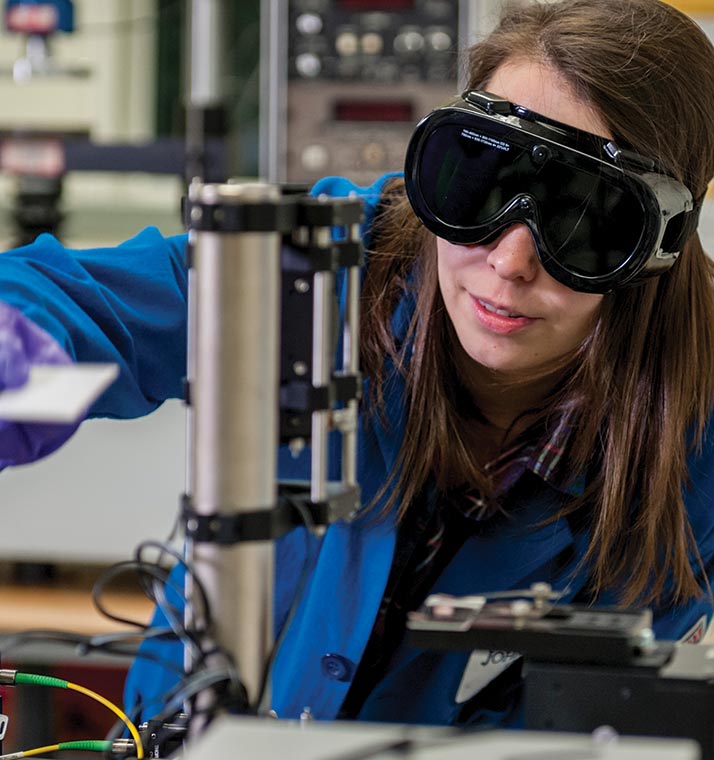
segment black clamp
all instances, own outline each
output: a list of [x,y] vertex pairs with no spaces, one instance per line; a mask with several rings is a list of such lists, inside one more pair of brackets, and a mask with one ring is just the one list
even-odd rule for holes
[[237,204],[234,199],[224,199],[219,202],[210,202],[200,199],[182,198],[182,213],[187,228],[199,231],[226,232],[279,232],[287,234],[297,227],[347,227],[360,223],[363,217],[363,204],[361,199],[305,196],[288,192],[277,198],[257,201],[246,200]]
[[298,379],[282,383],[279,392],[280,408],[295,411],[311,412],[331,409],[338,403],[344,404],[351,400],[357,400],[361,397],[362,389],[361,374],[338,374],[334,373],[329,384],[321,386],[314,386],[311,382]]
[[293,527],[289,511],[286,504],[279,503],[272,508],[234,513],[222,513],[199,514],[194,510],[188,493],[181,496],[182,517],[186,537],[196,542],[209,542],[221,545],[231,545],[239,542],[272,540],[284,534]]
[[333,491],[325,501],[312,502],[309,495],[309,485],[301,482],[279,483],[278,504],[271,508],[237,513],[223,513],[199,514],[193,509],[190,495],[184,493],[181,498],[181,512],[186,538],[199,543],[214,543],[225,546],[248,541],[262,541],[275,540],[297,526],[305,526],[312,529],[326,526],[339,519],[350,519],[359,508],[360,489],[357,485]]
[[296,226],[317,227],[347,227],[360,223],[363,219],[363,201],[357,197],[344,197],[312,196],[308,195],[300,199],[296,211]]
[[281,254],[281,264],[283,269],[295,273],[310,273],[322,271],[330,271],[334,272],[343,267],[361,266],[364,262],[363,244],[359,241],[341,240],[333,241],[324,247],[313,244],[299,246],[289,240],[284,244]]

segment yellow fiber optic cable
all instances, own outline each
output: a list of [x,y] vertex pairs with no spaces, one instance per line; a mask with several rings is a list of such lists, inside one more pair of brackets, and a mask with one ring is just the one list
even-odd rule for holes
[[[10,685],[23,684],[29,684],[68,689],[79,692],[99,702],[117,715],[127,727],[135,743],[137,760],[141,760],[144,756],[143,746],[139,732],[135,725],[121,709],[104,697],[83,686],[54,677],[27,673],[23,673],[12,670],[0,669],[0,684]],[[38,750],[27,750],[22,756],[27,756],[27,753],[38,754],[42,751],[51,751],[46,748],[38,748]],[[6,756],[0,756],[1,760]],[[50,745],[56,747],[60,745]]]
[[79,741],[70,741],[31,749],[22,751],[0,755],[0,760],[18,760],[21,758],[45,754],[63,750],[79,750],[99,752],[107,752],[112,750],[112,740],[81,740]]

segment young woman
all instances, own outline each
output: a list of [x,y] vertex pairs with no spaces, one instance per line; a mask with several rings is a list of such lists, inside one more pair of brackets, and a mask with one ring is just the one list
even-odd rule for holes
[[[297,580],[308,557],[304,532],[295,530],[277,543],[275,624],[281,639],[272,674],[272,705],[280,717],[295,717],[307,706],[316,717],[460,724],[511,720],[520,683],[517,654],[418,652],[404,641],[406,615],[432,591],[461,595],[527,588],[534,581],[550,582],[566,602],[649,605],[658,638],[697,639],[712,616],[710,580],[714,567],[714,445],[710,425],[714,396],[714,295],[711,266],[696,232],[697,219],[714,167],[714,49],[702,31],[688,18],[660,0],[562,0],[508,5],[498,28],[470,51],[468,93],[418,126],[408,153],[404,177],[385,177],[360,192],[366,201],[368,258],[363,289],[362,365],[367,379],[360,433],[359,470],[364,515],[350,523],[337,522],[310,550],[310,576],[296,603]],[[46,330],[76,359],[119,361],[122,379],[100,400],[93,413],[116,416],[140,415],[179,392],[185,365],[186,277],[182,262],[183,237],[166,240],[150,229],[116,250],[71,252],[49,237],[0,258],[0,297]],[[177,677],[154,663],[137,662],[127,685],[129,708],[142,699],[146,717],[160,710],[162,693]],[[280,452],[281,475],[304,477],[307,459]],[[334,177],[318,184],[314,191],[342,195],[356,188]],[[154,645],[157,652],[180,663],[179,645]]]

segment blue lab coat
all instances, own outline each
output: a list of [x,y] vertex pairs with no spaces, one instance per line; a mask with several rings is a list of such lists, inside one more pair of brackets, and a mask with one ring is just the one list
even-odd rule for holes
[[[124,418],[146,414],[167,398],[181,396],[186,356],[186,272],[184,264],[184,236],[164,238],[156,229],[146,229],[134,238],[111,250],[70,251],[46,234],[29,246],[0,255],[0,298],[16,306],[52,334],[77,360],[118,362],[121,378],[94,404],[92,415]],[[335,719],[367,643],[390,570],[395,544],[395,514],[377,520],[373,517],[332,524],[322,539],[306,536],[303,529],[294,530],[276,543],[275,633],[283,633],[272,674],[272,704],[280,717],[295,718],[307,706],[318,719]],[[585,571],[575,569],[588,544],[587,532],[562,519],[542,527],[537,523],[555,512],[570,495],[532,477],[512,492],[508,509],[512,517],[496,530],[468,538],[434,585],[434,590],[457,595],[523,588],[535,581],[547,581],[564,592],[563,601],[574,599],[587,583]],[[517,676],[496,667],[512,660],[511,653],[493,652],[473,656],[459,652],[420,652],[401,642],[384,677],[370,695],[359,716],[364,719],[444,724],[512,718],[499,699],[469,710],[469,699],[491,680],[502,694],[515,687]],[[369,503],[392,470],[403,436],[405,417],[403,380],[396,373],[385,387],[388,426],[374,416],[359,428],[358,471],[363,503]],[[714,434],[707,435],[702,453],[689,456],[691,485],[685,494],[688,514],[710,580],[714,562]],[[681,606],[655,609],[655,633],[660,638],[679,638],[702,630],[711,616],[711,602],[706,596]],[[150,702],[176,680],[176,674],[144,659],[133,666],[127,684],[127,710],[142,696],[145,718],[158,711],[162,704]],[[320,182],[315,191],[339,196],[355,190],[365,198],[367,228],[382,182],[359,190],[345,180],[333,178]],[[280,477],[306,478],[309,471],[307,451],[296,458],[280,451]],[[312,568],[290,625],[283,629],[305,562]],[[397,308],[392,325],[398,333],[404,330],[413,304],[405,299]],[[179,644],[153,644],[160,655],[180,664],[183,658]],[[615,590],[599,602],[615,602]]]

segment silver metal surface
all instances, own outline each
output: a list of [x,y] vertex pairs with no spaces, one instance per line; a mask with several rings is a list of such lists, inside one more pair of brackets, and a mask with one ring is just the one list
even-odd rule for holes
[[[190,329],[189,374],[191,381],[192,423],[191,460],[193,509],[199,514],[227,514],[273,508],[277,500],[276,467],[278,408],[280,233],[257,233],[194,232],[194,279],[190,315],[195,322]],[[216,624],[216,640],[234,654],[252,702],[257,698],[266,658],[272,639],[272,542],[243,542],[229,548],[210,543],[194,543],[191,558],[207,591]],[[255,183],[243,185],[199,185],[191,188],[192,199],[208,204],[246,204],[277,199],[280,191],[273,186]],[[194,604],[194,615],[201,614]]]
[[261,0],[260,11],[261,20],[260,83],[261,87],[260,100],[260,115],[261,133],[259,149],[259,170],[260,176],[270,182],[282,182],[286,180],[285,171],[286,134],[284,127],[284,119],[286,110],[287,84],[286,74],[287,68],[287,0]]
[[599,731],[591,735],[520,731],[504,731],[460,733],[450,729],[381,724],[311,721],[293,722],[244,718],[226,718],[217,722],[197,741],[186,749],[185,760],[213,760],[226,757],[260,758],[266,760],[336,760],[343,758],[368,758],[372,760],[386,760],[398,757],[408,757],[414,760],[700,760],[699,746],[694,741],[653,738],[619,737],[611,731]]
[[[360,267],[350,267],[347,272],[347,292],[343,341],[343,370],[348,374],[357,374],[359,367]],[[358,403],[355,399],[347,402],[346,409],[349,419],[342,431],[342,479],[345,485],[349,487],[356,485],[357,481],[356,463],[357,459],[357,433]],[[359,240],[359,224],[350,230],[350,240],[355,241]]]
[[[334,276],[332,272],[322,271],[314,273],[313,284],[313,327],[312,382],[315,387],[324,387],[330,382],[332,371],[332,361],[329,338],[332,326],[331,316]],[[311,501],[316,502],[324,501],[327,497],[328,457],[328,434],[330,426],[329,411],[325,410],[312,411],[311,424]],[[322,239],[319,230],[317,243],[324,245],[327,241]],[[329,237],[329,230],[324,231]]]
[[714,646],[707,642],[695,645],[687,643],[679,643],[674,651],[673,655],[667,664],[661,669],[660,674],[662,678],[682,679],[688,679],[714,682]]

